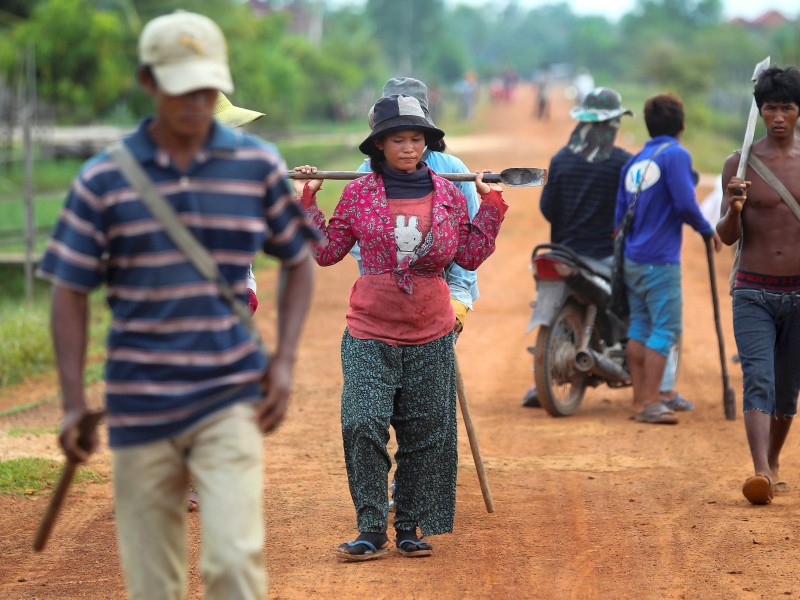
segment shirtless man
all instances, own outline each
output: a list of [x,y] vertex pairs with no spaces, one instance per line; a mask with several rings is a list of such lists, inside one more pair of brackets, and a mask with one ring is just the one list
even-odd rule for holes
[[[752,504],[769,504],[775,492],[789,489],[779,476],[780,454],[795,415],[800,384],[800,231],[800,221],[785,202],[749,165],[745,181],[735,176],[740,154],[734,153],[725,162],[721,179],[727,185],[717,229],[722,241],[730,245],[742,240],[740,260],[732,293],[735,336],[744,375],[744,422],[755,471],[743,484],[743,494]],[[795,198],[800,198],[800,141],[795,135],[800,99],[800,71],[791,67],[786,69],[770,68],[759,77],[754,89],[754,97],[767,133],[752,145],[751,153],[760,159],[788,189]],[[736,196],[736,188],[744,190],[744,195]]]

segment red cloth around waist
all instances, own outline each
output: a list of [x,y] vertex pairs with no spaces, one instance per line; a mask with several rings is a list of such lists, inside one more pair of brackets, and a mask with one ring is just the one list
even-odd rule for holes
[[449,300],[450,294],[448,285],[441,276],[426,277],[412,274],[413,291],[410,295],[398,286],[395,274],[390,272],[377,275],[364,275],[354,283],[350,296],[350,308],[346,316],[349,334],[358,339],[375,339],[391,345],[415,345],[430,342],[443,336],[453,329],[456,318]]

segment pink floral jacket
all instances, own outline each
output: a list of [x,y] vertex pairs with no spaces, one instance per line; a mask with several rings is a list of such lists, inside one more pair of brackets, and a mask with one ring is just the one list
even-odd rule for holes
[[364,275],[374,275],[394,271],[398,276],[398,284],[409,294],[413,288],[409,275],[428,277],[440,276],[451,261],[468,270],[475,270],[494,252],[496,239],[507,208],[500,192],[493,190],[483,196],[481,205],[471,224],[468,216],[466,200],[460,190],[449,181],[436,175],[431,169],[433,177],[431,243],[426,252],[413,261],[406,258],[401,265],[397,264],[394,229],[382,177],[372,172],[351,182],[345,188],[326,227],[324,215],[308,191],[304,192],[302,202],[312,223],[323,235],[324,241],[313,248],[313,254],[319,265],[328,266],[341,261],[357,241],[360,245]]

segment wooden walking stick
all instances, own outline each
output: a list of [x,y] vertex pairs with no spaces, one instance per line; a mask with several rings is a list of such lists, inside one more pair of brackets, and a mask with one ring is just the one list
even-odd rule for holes
[[714,253],[712,240],[710,238],[705,240],[707,259],[709,269],[715,325],[717,336],[722,375],[723,397],[723,407],[726,420],[735,420],[736,416],[736,405],[735,392],[729,381],[724,345],[724,339],[721,324],[718,295],[713,253]]
[[[44,548],[60,510],[77,468],[77,463],[69,458],[65,464],[57,485],[48,505],[45,513],[42,518],[34,539],[33,548],[36,552],[41,552]],[[78,425],[79,432],[78,445],[85,450],[89,450],[91,446],[91,438],[97,426],[104,415],[104,411],[92,411],[85,414]]]
[[484,501],[486,506],[487,512],[494,513],[494,506],[479,447],[466,396],[462,377],[458,363],[457,357],[455,357],[455,367],[457,394],[473,458],[477,472]]

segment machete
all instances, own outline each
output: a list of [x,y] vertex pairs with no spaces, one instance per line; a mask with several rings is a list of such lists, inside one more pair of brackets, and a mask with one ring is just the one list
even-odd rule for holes
[[[753,99],[751,105],[745,132],[745,134],[736,175],[739,179],[744,179],[747,167],[747,163],[754,136],[754,131],[759,112],[755,99]],[[756,65],[751,81],[755,82],[763,72],[769,68],[770,62],[769,56]],[[737,196],[741,196],[745,193],[743,188],[734,188],[733,193]]]

